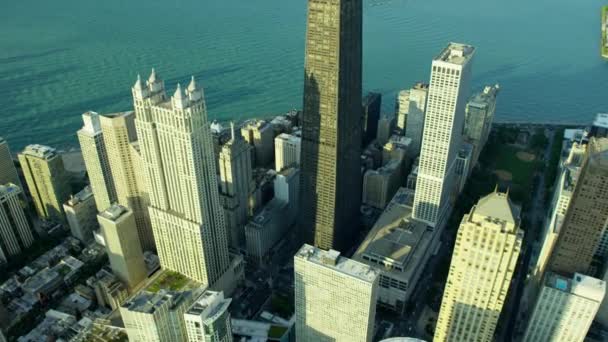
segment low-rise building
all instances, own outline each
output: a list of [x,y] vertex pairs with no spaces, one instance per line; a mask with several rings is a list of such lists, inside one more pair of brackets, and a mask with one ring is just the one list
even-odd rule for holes
[[274,198],[245,226],[245,230],[248,258],[255,263],[261,263],[274,245],[284,237],[286,232],[289,227],[288,215],[288,203],[280,199]]
[[363,242],[353,256],[354,260],[366,264],[379,270],[380,274],[378,297],[378,304],[402,314],[413,290],[421,276],[428,260],[436,249],[438,242],[437,235],[427,225],[412,218],[412,205],[414,193],[410,189],[400,188],[397,192]]
[[293,330],[293,323],[291,326],[287,326],[279,324],[248,320],[240,319],[232,319],[231,322],[232,332],[238,341],[243,342],[259,342],[263,341],[274,342],[288,342],[293,341],[290,337]]

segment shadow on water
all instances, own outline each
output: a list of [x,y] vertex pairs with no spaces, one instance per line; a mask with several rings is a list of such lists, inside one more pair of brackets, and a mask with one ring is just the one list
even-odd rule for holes
[[65,52],[71,50],[67,48],[57,48],[37,53],[32,53],[19,55],[8,57],[0,58],[0,64],[8,63],[23,62],[33,59],[45,57],[56,54]]

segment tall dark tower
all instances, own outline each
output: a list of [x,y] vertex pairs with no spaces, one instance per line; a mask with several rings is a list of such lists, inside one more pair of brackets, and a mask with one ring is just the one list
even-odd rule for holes
[[302,132],[301,223],[302,232],[306,241],[322,249],[335,249],[345,252],[354,242],[358,228],[358,217],[361,194],[360,147],[361,143],[362,59],[362,0],[308,0],[308,19],[306,41],[304,98],[302,121]]

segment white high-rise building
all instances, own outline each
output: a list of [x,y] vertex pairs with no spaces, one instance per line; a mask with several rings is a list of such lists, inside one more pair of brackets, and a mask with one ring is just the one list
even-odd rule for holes
[[294,258],[295,287],[296,329],[296,338],[298,342],[325,342],[336,341],[363,342],[372,341],[378,291],[380,271],[362,263],[340,256],[340,252],[333,250],[327,251],[305,244],[296,254]]
[[493,341],[494,332],[508,292],[521,249],[524,233],[519,227],[520,221],[520,208],[512,204],[507,194],[494,192],[480,200],[462,220],[458,232],[443,297],[434,337],[434,342],[455,341]]
[[135,117],[133,111],[100,115],[99,119],[108,161],[110,167],[112,180],[116,190],[117,203],[128,208],[133,212],[142,249],[148,251],[156,250],[150,219],[147,207],[148,203],[145,184],[142,180],[142,165],[138,160],[138,156],[132,145],[133,143],[137,144],[137,137],[135,127]]
[[419,167],[413,213],[414,217],[434,227],[442,220],[444,215],[449,211],[451,196],[457,192],[457,179],[455,173],[456,158],[461,145],[466,103],[470,93],[471,71],[472,60],[475,52],[474,47],[462,44],[450,43],[433,61],[425,116]]
[[425,114],[428,85],[421,83],[417,83],[412,89],[400,91],[398,95],[397,128],[405,137],[412,139],[410,154],[414,156],[419,154],[421,145],[424,125],[424,118]]
[[105,239],[107,252],[112,270],[117,277],[132,289],[136,287],[147,278],[147,271],[136,227],[135,219],[132,211],[120,205],[114,205],[98,215],[98,220]]
[[10,150],[8,143],[4,138],[0,137],[0,185],[4,185],[10,183],[14,184],[22,188],[21,182],[18,175]]
[[230,245],[235,248],[239,248],[244,242],[244,226],[247,222],[249,210],[249,198],[255,186],[253,179],[252,162],[251,157],[253,148],[243,139],[241,135],[235,133],[234,124],[231,124],[231,138],[221,147],[219,155],[220,192],[223,209],[226,215],[226,227],[229,233],[230,239]]
[[116,192],[108,160],[98,113],[89,111],[82,115],[84,125],[77,133],[85,165],[97,207],[98,213],[106,209],[116,202]]
[[279,172],[288,167],[299,167],[300,163],[301,141],[301,137],[294,135],[283,133],[276,137],[274,141],[275,147],[275,170]]
[[524,342],[583,342],[606,293],[606,285],[604,281],[577,273],[570,279],[553,273],[548,273],[539,295],[523,339]]
[[184,314],[186,333],[187,331],[188,342],[233,342],[230,315],[228,308],[231,302],[231,299],[224,298],[223,292],[206,291],[199,296]]
[[220,204],[215,158],[207,116],[203,92],[193,78],[185,91],[178,85],[174,95],[168,100],[165,94],[164,84],[153,71],[145,86],[139,77],[132,89],[136,118],[136,125],[144,168],[144,174],[150,198],[150,215],[158,254],[163,268],[177,272],[206,285],[218,284],[219,288],[231,281],[222,277],[229,268],[228,235],[226,231],[224,213]]
[[21,203],[22,190],[15,184],[10,183],[5,185],[0,185],[0,264],[4,263],[13,257],[17,256],[25,249],[31,246],[34,241],[32,230]]

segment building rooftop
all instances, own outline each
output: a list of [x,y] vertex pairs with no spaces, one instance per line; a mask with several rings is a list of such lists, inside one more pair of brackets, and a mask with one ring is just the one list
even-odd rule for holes
[[22,153],[22,154],[38,158],[49,160],[57,156],[57,150],[51,147],[43,145],[35,144],[30,145],[26,146]]
[[158,292],[163,289],[167,290],[176,291],[183,291],[183,290],[199,288],[202,285],[195,281],[188,278],[176,272],[163,270],[156,273],[154,277],[150,279],[144,290],[148,292],[154,293]]
[[488,217],[496,219],[517,225],[519,222],[521,208],[513,204],[508,197],[508,193],[500,193],[496,191],[480,199],[473,209],[473,215]]
[[289,204],[275,197],[262,208],[253,218],[248,225],[253,228],[260,229],[277,215],[282,213]]
[[71,196],[71,197],[66,203],[66,205],[70,207],[74,207],[81,203],[82,203],[89,199],[93,197],[94,195],[90,186],[86,186],[86,187],[76,194]]
[[191,291],[171,291],[162,289],[155,293],[145,291],[141,291],[121,306],[129,311],[150,314],[154,314],[156,310],[165,306],[170,310],[179,305],[187,296],[191,295]]
[[202,293],[190,307],[185,314],[200,317],[204,319],[209,319],[213,320],[226,311],[231,302],[231,299],[225,299],[222,292],[219,292],[207,290]]
[[419,265],[431,243],[433,238],[433,231],[426,224],[412,218],[412,209],[411,204],[413,200],[414,191],[404,188],[400,188],[379,218],[374,226],[354,255],[353,259],[371,266],[384,265],[384,270],[393,273],[398,277],[408,278]]
[[285,133],[281,133],[274,139],[277,140],[283,140],[292,143],[297,143],[301,141],[301,137],[299,137],[295,135]]
[[599,127],[608,128],[608,113],[598,113],[595,118],[593,124],[593,126]]
[[279,325],[275,325],[270,323],[239,319],[231,319],[232,333],[235,335],[252,338],[246,341],[267,341],[270,339],[278,341],[288,332],[289,328]]
[[125,207],[121,205],[115,204],[110,207],[104,211],[99,214],[102,217],[108,220],[113,221],[117,221],[129,211],[126,207]]
[[21,192],[21,188],[14,184],[10,183],[8,184],[0,185],[0,197],[3,197],[10,194],[20,194]]
[[379,276],[380,272],[377,270],[367,265],[357,261],[349,259],[340,255],[340,252],[333,250],[327,251],[305,244],[301,248],[296,254],[295,257],[339,272],[366,282],[372,282]]
[[545,282],[545,286],[569,293],[577,296],[601,302],[604,297],[606,289],[606,285],[605,281],[578,273],[576,273],[570,278],[552,272],[547,275]]
[[448,62],[446,63],[457,65],[466,65],[473,56],[475,52],[475,48],[473,46],[469,45],[451,42],[435,59],[435,61]]

